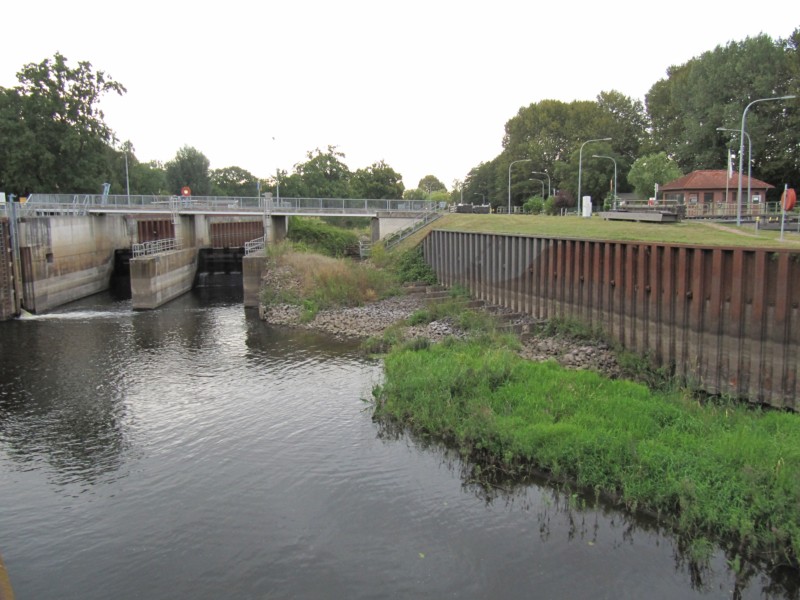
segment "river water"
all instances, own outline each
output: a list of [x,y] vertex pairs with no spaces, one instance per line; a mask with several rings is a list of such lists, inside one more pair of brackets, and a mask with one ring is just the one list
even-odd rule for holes
[[545,486],[527,485],[489,495],[463,479],[460,461],[442,448],[426,446],[404,435],[388,435],[372,419],[368,397],[382,375],[381,362],[360,357],[355,346],[306,332],[270,328],[241,306],[241,295],[226,289],[203,289],[150,312],[131,312],[130,302],[101,294],[34,319],[0,323],[0,549],[18,600],[359,598],[796,598],[796,580],[775,580],[756,570],[737,582],[720,551],[699,574],[682,558],[671,538],[647,523],[601,507],[585,506]]

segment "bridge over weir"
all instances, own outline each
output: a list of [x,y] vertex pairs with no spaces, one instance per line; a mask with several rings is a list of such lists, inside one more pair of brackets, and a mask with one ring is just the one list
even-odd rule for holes
[[[129,261],[133,309],[153,309],[190,290],[197,271],[199,251],[204,248],[245,247],[249,241],[252,247],[279,241],[287,235],[289,216],[368,217],[372,219],[372,240],[376,241],[435,213],[436,204],[426,201],[366,199],[288,198],[203,197],[51,194],[33,194],[23,203],[0,202],[0,218],[4,223],[0,242],[5,268],[0,269],[0,320],[13,317],[22,308],[31,312],[43,312],[108,288],[114,271],[115,257],[121,251],[132,255]],[[264,261],[262,254],[244,258],[245,305],[255,303]]]

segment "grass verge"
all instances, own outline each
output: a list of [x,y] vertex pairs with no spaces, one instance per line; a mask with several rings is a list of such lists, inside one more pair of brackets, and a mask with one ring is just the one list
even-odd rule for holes
[[542,470],[557,478],[604,496],[629,509],[649,511],[673,526],[682,539],[691,539],[693,547],[710,535],[740,556],[767,559],[771,564],[797,564],[797,552],[800,547],[800,415],[750,409],[729,403],[703,405],[683,395],[653,392],[643,385],[621,380],[608,380],[593,372],[566,370],[551,362],[535,363],[520,359],[512,350],[483,339],[412,348],[397,347],[385,357],[385,383],[375,390],[375,417],[401,423],[414,432],[456,445],[464,456],[476,460],[487,474],[493,469],[518,474]]

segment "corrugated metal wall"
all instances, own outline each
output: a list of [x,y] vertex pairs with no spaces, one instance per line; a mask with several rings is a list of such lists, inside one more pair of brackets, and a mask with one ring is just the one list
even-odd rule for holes
[[264,235],[264,227],[262,221],[233,221],[229,222],[215,222],[210,224],[210,230],[211,244],[213,248],[244,247],[246,242],[254,240]]
[[739,248],[702,247],[668,244],[579,240],[440,231],[434,231],[423,241],[424,255],[444,285],[462,285],[478,298],[542,318],[567,318],[598,326],[630,350],[651,356],[657,364],[670,366],[677,375],[696,388],[797,410],[800,329],[800,252]]

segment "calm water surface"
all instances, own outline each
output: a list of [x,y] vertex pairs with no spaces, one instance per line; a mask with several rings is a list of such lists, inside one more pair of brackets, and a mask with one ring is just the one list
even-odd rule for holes
[[132,313],[129,302],[99,295],[31,320],[0,323],[0,547],[18,600],[182,598],[202,599],[345,598],[796,598],[792,579],[777,582],[757,571],[738,586],[721,552],[699,576],[681,559],[671,539],[646,524],[601,508],[577,509],[549,488],[530,485],[491,498],[462,481],[462,465],[443,449],[424,446],[405,436],[382,435],[365,400],[381,377],[381,363],[360,358],[355,347],[312,334],[269,328],[242,307],[237,293],[203,289],[154,311]]

